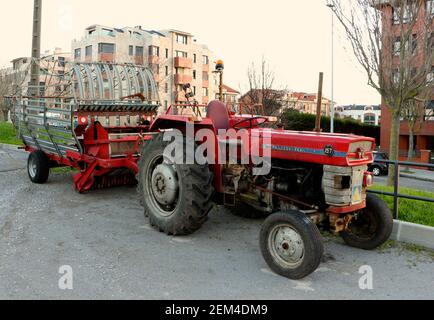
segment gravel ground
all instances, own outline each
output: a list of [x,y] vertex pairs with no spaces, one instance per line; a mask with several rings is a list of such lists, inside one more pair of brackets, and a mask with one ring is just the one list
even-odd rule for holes
[[[0,299],[434,299],[434,253],[393,243],[380,250],[367,252],[347,247],[339,238],[325,237],[325,258],[319,269],[312,275],[301,281],[292,281],[273,274],[268,268],[259,251],[258,240],[261,221],[250,221],[232,216],[223,208],[215,208],[203,228],[191,236],[175,238],[166,236],[152,229],[144,217],[133,188],[119,188],[96,191],[83,195],[78,194],[73,190],[71,177],[66,174],[52,175],[46,185],[34,185],[29,182],[24,166],[25,154],[0,150]],[[360,277],[359,269],[363,264],[373,267],[374,290],[361,290],[358,285]],[[73,290],[60,290],[58,284],[60,276],[59,267],[69,265],[73,270]]]

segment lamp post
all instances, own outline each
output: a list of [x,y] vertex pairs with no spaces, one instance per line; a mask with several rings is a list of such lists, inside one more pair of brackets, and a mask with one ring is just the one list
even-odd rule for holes
[[330,3],[326,5],[332,10],[332,17],[331,42],[331,61],[331,91],[331,123],[330,128],[331,128],[330,132],[334,134],[334,121],[335,115],[334,94],[334,13],[333,11],[334,5]]
[[40,58],[41,36],[41,30],[42,8],[42,0],[34,0],[33,20],[32,43],[31,62],[30,91],[32,96],[36,96],[39,94],[38,90],[39,82],[40,68],[40,64],[39,60]]

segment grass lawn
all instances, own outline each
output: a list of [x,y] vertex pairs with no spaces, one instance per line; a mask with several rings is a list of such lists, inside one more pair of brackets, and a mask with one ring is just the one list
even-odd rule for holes
[[10,123],[4,122],[0,122],[0,143],[15,145],[22,145],[22,141],[16,138],[16,133],[14,128],[12,124]]
[[[425,225],[434,227],[434,203],[431,203],[419,201],[404,199],[399,199],[399,219],[403,221]],[[413,189],[405,188],[400,188],[400,193],[409,195],[414,196],[425,197],[434,199],[434,192],[421,191]],[[373,190],[387,192],[393,192],[393,187],[379,186],[375,186],[371,188]],[[386,201],[391,210],[393,209],[393,197],[385,196],[380,196]]]

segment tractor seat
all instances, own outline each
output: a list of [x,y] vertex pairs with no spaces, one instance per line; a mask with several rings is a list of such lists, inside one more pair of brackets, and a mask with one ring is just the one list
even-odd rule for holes
[[214,126],[215,130],[228,130],[230,127],[229,115],[226,106],[222,102],[215,100],[217,101],[214,101],[210,102],[207,108],[207,118],[211,119]]

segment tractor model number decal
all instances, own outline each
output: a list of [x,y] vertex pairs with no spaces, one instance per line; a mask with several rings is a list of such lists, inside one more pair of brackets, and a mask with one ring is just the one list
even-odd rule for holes
[[319,155],[326,155],[330,157],[334,156],[335,157],[347,157],[347,153],[343,152],[335,151],[332,146],[326,146],[326,148],[322,149],[304,148],[300,147],[286,146],[273,145],[265,144],[263,146],[264,149],[270,149],[276,151],[292,152],[301,153],[305,153]]

